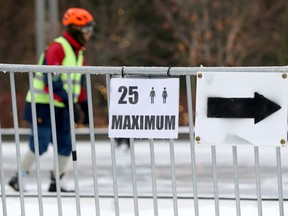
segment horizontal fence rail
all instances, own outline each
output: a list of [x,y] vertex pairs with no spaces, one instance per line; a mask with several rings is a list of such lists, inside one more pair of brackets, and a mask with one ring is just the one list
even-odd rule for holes
[[35,65],[31,65],[5,64],[0,64],[0,71],[5,72],[36,72],[59,73],[85,73],[101,75],[122,75],[124,70],[124,75],[153,75],[162,76],[169,75],[174,76],[195,75],[199,72],[227,72],[231,73],[236,72],[276,72],[283,73],[288,72],[288,66],[279,66],[253,67],[249,66],[245,67],[203,67],[205,66],[197,67],[148,67],[118,66],[85,66],[81,67],[67,66],[55,66]]
[[[228,200],[234,202],[235,209],[235,215],[239,216],[243,213],[242,202],[250,200],[255,202],[258,215],[263,215],[264,201],[277,201],[279,215],[285,215],[285,203],[288,198],[286,185],[288,177],[288,162],[285,156],[286,148],[279,147],[245,146],[231,145],[223,146],[199,144],[195,143],[195,100],[195,84],[190,80],[200,72],[214,72],[237,73],[245,72],[284,73],[288,72],[288,66],[254,67],[134,67],[127,66],[119,67],[94,66],[76,67],[0,64],[0,73],[9,75],[10,89],[0,89],[0,98],[2,92],[10,92],[12,105],[13,128],[2,128],[0,118],[0,165],[1,195],[2,201],[1,210],[5,216],[14,210],[10,208],[8,199],[17,198],[20,204],[17,211],[23,215],[29,215],[25,201],[30,198],[36,198],[38,203],[39,215],[45,215],[45,202],[48,197],[56,200],[58,215],[63,215],[65,198],[73,198],[75,203],[75,215],[81,215],[85,207],[84,198],[94,199],[94,215],[105,215],[101,200],[109,198],[109,202],[113,201],[113,213],[118,216],[128,209],[133,209],[133,215],[139,215],[143,210],[140,199],[151,200],[150,207],[153,211],[153,215],[160,215],[163,200],[169,201],[165,208],[171,209],[173,215],[181,215],[184,200],[187,201],[191,215],[204,215],[206,206],[201,204],[203,200],[212,200],[214,209],[212,214],[221,215],[221,203]],[[111,76],[116,75],[123,78],[127,75],[135,75],[146,78],[163,77],[183,77],[186,84],[187,105],[189,125],[179,127],[179,134],[188,134],[180,138],[167,140],[130,138],[130,148],[127,155],[118,152],[118,148],[114,139],[107,136],[108,128],[95,128],[94,121],[94,110],[98,108],[93,106],[93,100],[91,84],[91,76],[106,75],[107,96],[109,101],[109,88]],[[59,161],[57,150],[57,136],[53,99],[52,73],[68,73],[68,88],[70,123],[72,146],[72,170],[70,174],[73,179],[72,185],[75,191],[71,193],[64,193],[60,191]],[[53,149],[50,156],[53,160],[57,187],[57,194],[47,193],[43,187],[47,182],[43,177],[47,177],[47,161],[43,162],[39,154],[36,109],[34,96],[35,92],[32,80],[34,72],[43,72],[48,74]],[[22,173],[21,165],[23,146],[23,135],[28,136],[31,130],[19,127],[17,100],[17,83],[14,76],[17,73],[27,73],[32,94],[32,103],[33,131],[35,135],[35,168],[30,174],[35,178],[19,175],[20,192],[6,191],[7,181],[15,171]],[[89,125],[85,128],[74,128],[72,84],[71,73],[81,73],[86,74],[87,93],[89,113]],[[28,180],[30,187],[30,191],[24,190],[24,183]],[[122,200],[129,199],[129,206]],[[87,135],[80,139],[79,135]],[[5,108],[1,107],[0,112]]]

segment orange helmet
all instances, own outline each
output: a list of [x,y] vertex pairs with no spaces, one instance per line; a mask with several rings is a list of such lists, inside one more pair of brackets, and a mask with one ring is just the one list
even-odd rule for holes
[[65,26],[71,25],[84,26],[90,24],[93,22],[93,16],[87,10],[80,8],[69,8],[65,13],[62,20],[62,24]]

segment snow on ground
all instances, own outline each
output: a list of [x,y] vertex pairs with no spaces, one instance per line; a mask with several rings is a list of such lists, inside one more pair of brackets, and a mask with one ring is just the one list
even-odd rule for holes
[[[194,215],[194,206],[192,184],[190,147],[188,141],[176,141],[174,144],[175,154],[177,189],[178,201],[177,199],[178,216]],[[278,189],[276,159],[276,152],[275,147],[264,146],[259,148],[262,197],[263,215],[279,215]],[[245,145],[237,147],[240,196],[246,198],[251,198],[255,200],[241,200],[241,215],[258,215],[258,207],[256,199],[254,146]],[[219,195],[223,199],[219,201],[220,216],[231,216],[236,215],[235,189],[234,184],[232,146],[216,146]],[[197,183],[199,196],[210,199],[199,199],[199,214],[205,216],[216,215],[215,212],[212,171],[211,146],[196,145],[196,159],[198,179]],[[107,216],[115,215],[114,199],[105,197],[106,195],[113,196],[113,184],[111,170],[111,151],[109,141],[96,141],[96,151],[98,179],[99,186],[101,215]],[[91,146],[89,142],[78,142],[77,147],[78,160],[77,164],[79,175],[81,216],[96,215],[95,202],[93,195],[93,180],[91,176]],[[157,181],[157,190],[159,196],[171,196],[172,192],[169,141],[154,141]],[[150,147],[147,141],[136,140],[135,145],[136,171],[137,177],[138,195],[152,196],[150,157]],[[59,215],[56,196],[47,195],[46,189],[49,182],[49,171],[53,165],[53,151],[51,147],[47,154],[41,157],[40,164],[41,168],[42,188],[44,194],[43,201],[43,209],[44,215]],[[119,195],[128,194],[133,195],[131,176],[130,156],[129,152],[121,152],[117,150],[116,155]],[[6,181],[17,168],[14,143],[3,142],[2,146],[4,171]],[[0,216],[6,206],[8,216],[17,216],[21,215],[20,199],[13,194],[8,194],[4,202],[0,202]],[[173,198],[158,198],[158,214],[165,216],[174,215]],[[75,197],[62,197],[61,204],[63,215],[77,215],[76,202]],[[120,215],[129,216],[135,215],[133,198],[119,198]],[[286,200],[288,196],[286,185],[288,181],[287,170],[288,161],[287,148],[281,148],[282,170],[284,196]],[[26,215],[40,215],[38,199],[30,196],[24,198]],[[140,216],[154,215],[153,199],[138,198]],[[37,187],[35,181],[35,169],[27,180],[28,194],[37,195]],[[21,153],[28,149],[26,143],[21,143]],[[73,178],[73,168],[71,164],[68,177]],[[288,212],[288,204],[284,200],[284,213]],[[68,181],[68,185],[73,187],[73,183]],[[267,201],[267,198],[275,201]]]
[[[178,216],[190,216],[195,215],[193,200],[178,200]],[[173,216],[174,214],[173,204],[171,200],[163,199],[158,199],[158,216]],[[220,204],[219,211],[221,216],[237,216],[235,201],[220,200]],[[138,199],[139,207],[139,216],[150,216],[154,215],[153,200],[149,199]],[[73,216],[77,216],[77,211],[74,198],[62,198],[62,215]],[[114,208],[114,200],[112,199],[104,198],[100,200],[100,212],[102,216],[116,216]],[[199,215],[207,216],[211,216],[215,215],[215,206],[213,200],[199,200]],[[80,200],[81,206],[81,215],[88,216],[96,215],[95,200],[90,198],[85,200],[84,198]],[[44,215],[50,216],[51,215],[58,215],[58,207],[55,198],[45,198],[43,201],[43,209]],[[241,215],[250,216],[258,215],[258,209],[256,201],[241,201]],[[271,216],[280,215],[278,202],[268,201],[263,201],[262,204],[263,208],[262,210],[263,216]],[[119,201],[120,207],[120,216],[134,216],[133,199],[122,199]],[[26,215],[40,215],[37,200],[30,198],[25,198],[25,209]],[[7,203],[8,215],[11,216],[18,216],[21,214],[19,200],[14,198],[13,199],[9,198]],[[285,202],[284,209],[285,216],[288,210],[288,204]],[[129,208],[126,206],[132,206]]]

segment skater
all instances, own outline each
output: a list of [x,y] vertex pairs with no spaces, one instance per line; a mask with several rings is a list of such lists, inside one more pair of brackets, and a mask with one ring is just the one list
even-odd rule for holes
[[[62,23],[65,29],[62,35],[54,40],[40,57],[39,64],[44,65],[85,66],[83,53],[86,44],[90,39],[93,33],[94,19],[90,12],[81,8],[70,8],[65,13],[62,20]],[[54,99],[58,155],[60,182],[66,172],[66,167],[71,155],[72,150],[69,113],[67,74],[52,74]],[[35,73],[33,80],[35,91],[35,98],[37,117],[38,136],[39,148],[39,154],[41,155],[46,152],[50,143],[52,143],[52,134],[50,112],[48,82],[47,73]],[[31,130],[29,141],[29,149],[23,157],[21,163],[22,173],[17,173],[12,177],[8,183],[9,187],[15,191],[19,191],[19,174],[23,177],[27,176],[32,166],[35,162],[35,157],[34,138],[32,125],[31,102],[31,94],[28,90],[23,117],[29,122]],[[82,109],[84,115],[82,115],[83,124],[89,124],[86,90],[84,88],[84,79],[83,75],[79,73],[71,74],[74,105],[74,118],[76,123],[79,121],[78,106]],[[48,189],[49,192],[56,192],[55,172],[51,171],[50,183]],[[69,191],[60,184],[61,192],[68,192]]]
[[129,151],[130,149],[130,138],[115,138],[116,146],[118,149],[123,149],[125,151]]

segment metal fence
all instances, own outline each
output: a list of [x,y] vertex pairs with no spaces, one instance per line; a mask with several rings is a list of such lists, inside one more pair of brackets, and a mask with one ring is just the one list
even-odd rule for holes
[[[253,73],[262,72],[268,73],[275,72],[283,73],[288,70],[288,67],[163,67],[72,67],[21,65],[0,64],[0,73],[8,73],[10,78],[13,120],[14,124],[14,134],[16,160],[18,172],[21,173],[21,144],[20,135],[22,130],[19,126],[16,92],[15,73],[25,73],[29,76],[30,90],[34,95],[34,88],[32,84],[33,72],[43,72],[48,73],[48,77],[50,101],[53,101],[52,73],[68,73],[68,85],[71,85],[70,73],[86,73],[90,125],[85,131],[89,136],[93,184],[90,189],[94,192],[88,194],[81,191],[79,184],[79,168],[77,159],[73,160],[73,172],[75,191],[72,195],[65,195],[58,190],[55,196],[57,200],[58,215],[63,215],[62,203],[63,197],[75,197],[77,215],[81,215],[81,199],[86,198],[95,199],[95,215],[101,215],[100,199],[109,197],[113,199],[114,212],[117,216],[121,214],[119,199],[129,198],[133,200],[134,215],[139,215],[139,200],[144,198],[153,200],[153,215],[159,215],[158,201],[162,199],[168,199],[173,202],[173,215],[179,215],[179,201],[184,199],[189,201],[193,207],[192,215],[200,215],[201,200],[213,200],[215,208],[215,215],[220,215],[221,205],[221,200],[235,200],[235,209],[237,216],[241,215],[241,200],[253,200],[257,203],[258,215],[263,215],[263,201],[270,200],[278,202],[279,208],[279,215],[284,215],[284,202],[288,197],[285,193],[284,184],[287,180],[284,171],[287,171],[287,166],[282,166],[283,162],[287,164],[284,157],[280,157],[284,148],[280,147],[270,148],[275,153],[276,163],[271,172],[276,171],[277,185],[273,185],[273,190],[277,191],[276,195],[263,195],[266,186],[262,182],[260,157],[261,147],[256,145],[251,148],[253,159],[252,169],[255,186],[255,196],[241,195],[241,176],[239,172],[239,167],[238,146],[224,147],[231,149],[230,154],[232,158],[231,165],[233,172],[233,195],[223,195],[219,190],[219,181],[223,182],[221,168],[218,162],[217,146],[213,145],[205,148],[208,156],[207,161],[211,162],[208,177],[199,176],[201,169],[201,163],[198,164],[198,158],[197,144],[195,144],[194,132],[193,99],[194,94],[191,82],[191,77],[196,76],[197,72],[225,72],[230,73],[249,72]],[[139,177],[137,173],[140,168],[137,166],[135,154],[135,140],[131,139],[130,159],[131,177],[127,184],[132,187],[132,191],[123,194],[119,192],[119,176],[116,158],[116,148],[114,140],[110,139],[111,171],[113,190],[111,194],[103,193],[99,185],[99,170],[101,170],[97,163],[97,149],[93,119],[91,79],[95,75],[106,75],[108,88],[111,74],[120,76],[131,75],[150,77],[186,77],[186,89],[189,118],[189,124],[188,128],[189,138],[186,143],[189,147],[190,164],[185,170],[189,176],[191,194],[178,193],[177,188],[181,184],[177,180],[177,164],[176,160],[177,154],[175,150],[177,140],[170,139],[166,141],[169,147],[169,161],[168,165],[170,172],[168,178],[171,183],[171,194],[160,194],[158,190],[158,173],[156,162],[155,146],[158,140],[151,139],[147,140],[149,152],[149,164],[151,185],[152,191],[143,195],[139,193]],[[3,155],[3,137],[8,129],[0,128],[0,166],[2,209],[3,215],[8,215],[7,200],[10,196],[19,198],[22,216],[26,214],[24,199],[31,197],[37,197],[40,215],[45,215],[43,199],[54,196],[42,191],[41,174],[39,154],[37,150],[37,140],[35,140],[36,150],[36,176],[37,192],[32,194],[23,190],[23,180],[20,175],[20,193],[6,193],[4,188],[8,177],[5,167],[5,155]],[[51,105],[51,118],[53,137],[53,156],[56,167],[56,183],[59,179],[56,141],[55,115],[52,102]],[[70,104],[72,151],[76,153],[76,136],[77,132],[74,128],[71,87],[68,92]],[[199,186],[204,178],[213,189],[206,195],[199,190]],[[37,135],[36,108],[32,96],[32,107],[34,134]],[[251,172],[251,168],[243,167],[247,172]]]

